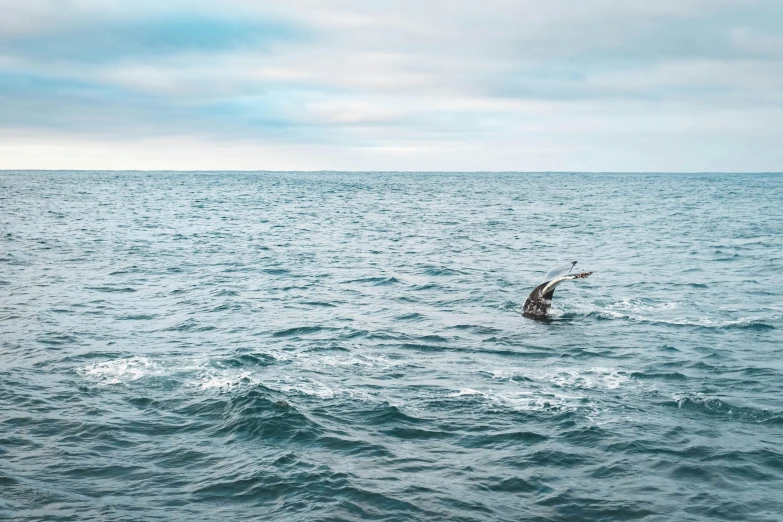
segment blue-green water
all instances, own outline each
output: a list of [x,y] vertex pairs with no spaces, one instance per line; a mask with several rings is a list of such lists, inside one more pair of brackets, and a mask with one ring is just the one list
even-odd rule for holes
[[[783,520],[783,175],[712,175],[0,172],[0,518],[19,520],[650,520]],[[575,259],[594,276],[558,287],[551,321],[533,321],[518,310],[549,268]]]

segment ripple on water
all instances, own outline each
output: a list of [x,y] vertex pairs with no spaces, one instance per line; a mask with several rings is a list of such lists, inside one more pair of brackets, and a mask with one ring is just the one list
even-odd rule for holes
[[[783,481],[783,402],[778,398],[782,281],[767,277],[781,262],[781,176],[672,175],[301,173],[172,173],[0,172],[2,206],[0,328],[0,519],[246,519],[260,513],[268,520],[711,520],[722,518],[770,520],[783,511],[778,485]],[[574,259],[595,273],[590,279],[558,287],[551,319],[531,322],[517,311],[548,268]]]

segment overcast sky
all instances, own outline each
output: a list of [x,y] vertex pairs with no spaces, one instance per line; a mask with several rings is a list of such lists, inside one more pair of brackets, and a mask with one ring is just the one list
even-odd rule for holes
[[251,1],[247,0],[0,0],[0,168],[105,169],[568,171],[783,171],[783,1],[779,0],[394,0]]

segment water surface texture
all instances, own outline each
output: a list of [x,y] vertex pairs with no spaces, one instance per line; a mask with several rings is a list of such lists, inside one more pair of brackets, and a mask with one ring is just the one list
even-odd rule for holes
[[[476,520],[781,520],[783,516],[783,175],[742,175],[0,172],[0,518],[19,520]],[[518,311],[549,268],[573,260],[596,272],[589,279],[565,283],[556,290],[551,321],[527,320]]]

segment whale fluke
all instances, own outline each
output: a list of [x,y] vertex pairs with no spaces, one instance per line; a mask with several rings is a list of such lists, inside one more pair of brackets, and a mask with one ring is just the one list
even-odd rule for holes
[[536,317],[542,317],[546,316],[551,306],[553,296],[556,286],[564,281],[585,278],[593,273],[578,271],[574,268],[578,261],[574,261],[566,265],[562,266],[549,271],[546,275],[544,282],[534,289],[529,296],[526,301],[523,308],[523,314],[527,316]]

